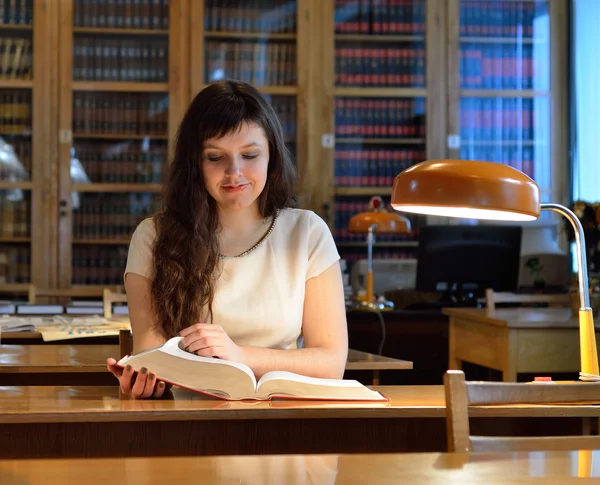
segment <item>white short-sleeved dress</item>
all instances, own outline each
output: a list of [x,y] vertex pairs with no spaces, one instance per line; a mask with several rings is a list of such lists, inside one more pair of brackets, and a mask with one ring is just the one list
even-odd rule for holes
[[[295,348],[302,329],[302,320],[306,280],[318,275],[340,259],[334,240],[326,223],[312,211],[297,209],[283,209],[279,214],[272,232],[256,249],[241,257],[225,257],[221,259],[222,267],[215,288],[213,307],[213,323],[220,325],[236,344],[278,349]],[[153,246],[156,235],[154,221],[150,218],[141,222],[133,234],[130,244],[125,275],[130,272],[152,279],[154,275]]]

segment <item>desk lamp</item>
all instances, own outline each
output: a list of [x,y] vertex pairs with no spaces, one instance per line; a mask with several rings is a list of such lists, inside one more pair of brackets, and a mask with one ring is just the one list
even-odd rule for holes
[[581,369],[580,380],[600,380],[594,324],[590,300],[583,228],[575,214],[564,206],[552,203],[540,203],[540,191],[536,183],[522,172],[509,166],[491,162],[458,160],[433,160],[420,163],[409,168],[397,175],[394,182],[391,205],[396,210],[412,213],[474,219],[513,221],[531,221],[538,218],[541,210],[552,210],[565,216],[574,227],[578,270],[580,304],[579,317]]
[[371,198],[368,211],[359,213],[353,216],[349,222],[349,231],[355,233],[367,233],[367,242],[368,254],[366,286],[366,296],[364,301],[360,300],[356,301],[355,306],[358,309],[373,310],[391,310],[394,308],[393,303],[382,298],[375,300],[374,295],[374,288],[372,258],[372,252],[374,240],[374,233],[405,233],[410,231],[410,222],[407,218],[395,213],[390,212],[385,209],[381,197],[376,196]]

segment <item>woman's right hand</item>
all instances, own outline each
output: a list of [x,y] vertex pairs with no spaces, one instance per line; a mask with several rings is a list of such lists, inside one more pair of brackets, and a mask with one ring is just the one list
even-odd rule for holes
[[157,381],[156,375],[144,367],[137,374],[129,364],[124,369],[116,365],[116,360],[112,358],[107,358],[107,368],[120,381],[120,388],[123,394],[129,395],[136,399],[153,398],[158,398],[162,397],[166,389],[166,384],[162,381]]

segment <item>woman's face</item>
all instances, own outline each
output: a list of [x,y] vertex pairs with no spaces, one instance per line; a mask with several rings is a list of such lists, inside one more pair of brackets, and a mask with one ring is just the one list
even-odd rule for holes
[[216,201],[220,209],[227,210],[237,210],[249,207],[256,203],[266,184],[269,155],[268,141],[262,128],[255,123],[243,123],[238,131],[229,133],[222,137],[208,139],[204,144],[202,158],[202,168],[204,176],[204,182],[208,192]]

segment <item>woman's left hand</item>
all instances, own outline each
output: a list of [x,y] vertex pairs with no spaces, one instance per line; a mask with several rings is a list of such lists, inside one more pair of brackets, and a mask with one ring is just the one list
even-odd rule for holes
[[225,331],[218,325],[203,323],[196,323],[186,328],[179,332],[179,336],[184,337],[179,346],[184,350],[200,356],[209,357],[216,357],[227,360],[239,362],[242,360],[242,349],[232,341]]

